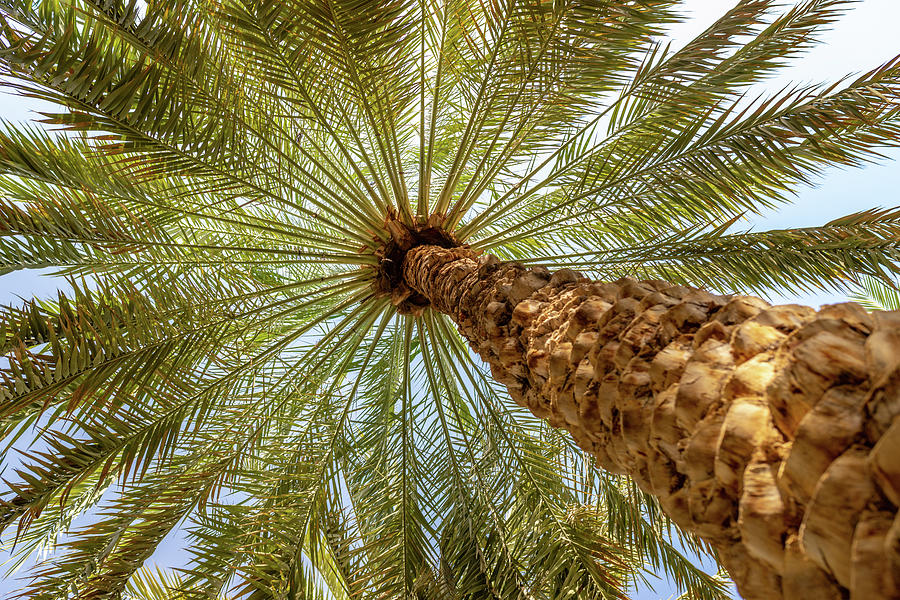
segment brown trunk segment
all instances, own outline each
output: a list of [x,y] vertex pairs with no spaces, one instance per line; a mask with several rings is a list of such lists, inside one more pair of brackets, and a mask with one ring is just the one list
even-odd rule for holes
[[569,270],[555,272],[508,263],[461,248],[417,247],[409,251],[403,263],[404,280],[438,310],[450,316],[516,402],[572,434],[580,447],[596,456],[601,467],[631,476],[641,488],[657,496],[672,520],[713,544],[745,599],[881,599],[900,596],[900,418],[900,312],[867,312],[853,303],[828,306],[819,311],[796,305],[774,306],[754,297],[725,297],[662,282],[594,283]]

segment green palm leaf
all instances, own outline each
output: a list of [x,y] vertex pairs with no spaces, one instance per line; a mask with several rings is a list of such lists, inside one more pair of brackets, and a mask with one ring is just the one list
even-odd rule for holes
[[871,310],[900,310],[900,296],[897,291],[896,284],[864,275],[860,277],[859,288],[851,293],[851,298],[862,305]]

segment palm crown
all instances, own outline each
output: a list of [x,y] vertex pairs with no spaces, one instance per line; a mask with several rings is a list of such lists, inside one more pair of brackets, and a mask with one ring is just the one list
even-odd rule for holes
[[858,213],[817,228],[731,233],[739,216],[771,206],[829,164],[856,165],[898,140],[898,60],[837,86],[796,88],[753,100],[744,93],[807,46],[851,2],[811,0],[779,13],[773,0],[743,0],[687,45],[673,52],[659,39],[678,12],[673,0],[444,0],[1,1],[0,64],[8,86],[64,107],[44,119],[69,133],[9,127],[0,135],[0,273],[45,266],[73,278],[72,295],[1,310],[0,432],[8,448],[23,438],[36,441],[15,467],[0,508],[0,526],[14,532],[20,560],[43,546],[59,548],[27,587],[30,597],[112,597],[128,586],[139,597],[164,596],[160,583],[132,577],[166,535],[181,528],[190,535],[191,564],[173,581],[186,596],[369,598],[614,597],[645,567],[661,568],[702,598],[722,597],[722,582],[700,572],[676,551],[655,502],[625,481],[594,468],[567,436],[513,407],[443,314],[424,309],[395,278],[395,248],[426,238],[530,264],[579,269],[604,280],[627,275],[739,291],[840,285],[859,273],[883,279],[897,257],[900,214],[892,210]]

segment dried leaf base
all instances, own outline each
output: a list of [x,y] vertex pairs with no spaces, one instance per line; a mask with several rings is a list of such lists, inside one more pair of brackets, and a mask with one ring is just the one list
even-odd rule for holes
[[631,476],[641,488],[655,495],[675,522],[713,544],[745,599],[884,599],[900,597],[900,401],[900,313],[868,313],[855,304],[832,305],[819,311],[797,305],[775,306],[753,297],[723,297],[661,282],[594,283],[570,271],[550,272],[497,261],[462,248],[413,247],[404,260],[404,280],[436,308],[454,318],[460,330],[519,404],[571,433],[580,447],[596,456],[601,467]]

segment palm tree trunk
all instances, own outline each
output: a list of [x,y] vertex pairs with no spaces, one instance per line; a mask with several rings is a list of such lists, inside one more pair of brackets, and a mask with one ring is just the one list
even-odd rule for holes
[[796,305],[774,306],[754,297],[725,297],[662,282],[594,283],[567,269],[556,273],[480,256],[467,249],[420,246],[408,251],[403,264],[404,281],[438,310],[450,316],[516,402],[571,433],[581,448],[597,457],[601,467],[632,477],[642,489],[655,495],[674,522],[713,544],[745,599],[900,598],[900,418],[900,312],[867,312],[852,303],[829,306],[819,311]]

